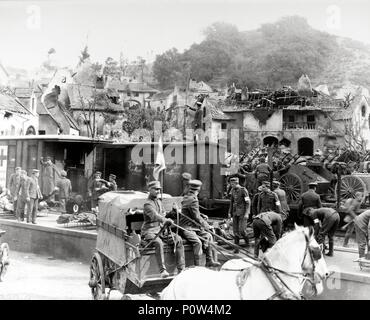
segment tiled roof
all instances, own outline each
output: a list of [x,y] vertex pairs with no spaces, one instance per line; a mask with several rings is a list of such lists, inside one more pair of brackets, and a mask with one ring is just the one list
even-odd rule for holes
[[3,93],[0,93],[0,110],[25,114],[30,114],[26,107],[25,107],[13,97]]

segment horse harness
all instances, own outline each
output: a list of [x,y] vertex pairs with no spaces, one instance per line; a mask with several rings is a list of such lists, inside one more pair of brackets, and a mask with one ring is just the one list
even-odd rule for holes
[[[306,281],[313,283],[315,282],[313,280],[315,272],[315,260],[317,260],[321,257],[315,257],[309,246],[309,240],[306,234],[303,232],[305,237],[306,243],[306,248],[303,259],[301,265],[303,271],[303,266],[308,251],[312,266],[312,270],[308,277],[306,273],[300,272],[289,272],[273,267],[269,262],[266,257],[261,260],[259,264],[254,264],[263,270],[268,279],[276,292],[270,297],[266,300],[272,300],[276,298],[280,298],[284,300],[300,300],[304,299],[304,297],[293,292],[280,276],[279,274],[284,274],[288,276],[298,278],[303,277],[302,285]],[[240,300],[244,300],[243,299],[242,289],[246,282],[248,278],[250,271],[250,267],[240,270],[240,272],[237,276],[236,282],[238,287],[240,296]]]

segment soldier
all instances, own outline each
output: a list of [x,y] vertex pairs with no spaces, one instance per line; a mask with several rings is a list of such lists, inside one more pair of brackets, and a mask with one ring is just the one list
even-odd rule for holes
[[56,167],[53,163],[52,164],[51,157],[47,156],[45,162],[43,158],[41,158],[41,163],[43,171],[42,172],[42,193],[45,197],[46,198],[51,196],[54,190],[54,183],[55,179],[54,177],[54,173],[55,171],[60,178],[60,176],[59,172]]
[[356,239],[358,243],[358,246],[359,258],[364,258],[365,256],[366,246],[369,253],[369,251],[370,246],[369,242],[370,220],[370,210],[367,210],[355,217],[354,222],[356,235]]
[[264,181],[261,186],[262,186],[262,190],[260,194],[258,199],[257,210],[258,213],[273,211],[279,213],[281,212],[281,207],[279,199],[277,195],[269,189],[269,183],[268,181]]
[[25,170],[21,170],[20,175],[20,182],[16,191],[17,198],[17,202],[16,215],[18,222],[22,221],[23,223],[24,219],[24,213],[25,208],[26,204],[28,209],[30,200],[29,189],[30,178],[27,176],[27,172]]
[[16,167],[15,169],[15,173],[11,174],[9,181],[9,189],[10,193],[13,203],[13,207],[14,213],[16,213],[17,203],[18,194],[16,193],[18,189],[20,183],[21,175],[21,167]]
[[257,192],[253,195],[251,206],[251,209],[252,217],[256,216],[258,213],[258,203],[259,197],[262,191],[262,186],[260,186],[257,188]]
[[29,199],[30,197],[29,205],[27,213],[27,223],[33,222],[31,223],[36,224],[36,218],[38,210],[38,201],[43,198],[38,182],[39,174],[39,170],[35,169],[32,170],[32,175],[29,179]]
[[109,178],[109,186],[108,184],[109,191],[117,191],[116,175],[112,174],[110,174],[108,180]]
[[257,179],[258,186],[260,186],[261,185],[263,181],[268,180],[270,179],[270,175],[271,169],[269,165],[264,161],[266,161],[264,157],[261,157],[259,161],[261,162],[256,166],[256,168],[255,175]]
[[275,212],[270,211],[261,213],[254,217],[253,224],[253,230],[255,239],[255,243],[254,254],[257,259],[259,255],[260,246],[263,252],[268,248],[272,247],[280,237],[282,228],[282,220],[280,215]]
[[283,223],[288,218],[290,209],[288,203],[287,204],[286,192],[282,189],[280,187],[280,182],[275,180],[274,180],[272,184],[274,189],[273,190],[273,191],[278,197],[280,204],[281,211],[280,214],[281,214]]
[[182,192],[181,196],[185,196],[188,192],[189,188],[189,185],[188,184],[192,177],[190,173],[184,172],[182,175],[183,188],[183,192]]
[[310,182],[308,185],[309,190],[302,194],[299,201],[298,210],[299,217],[303,216],[303,220],[304,226],[308,226],[312,223],[310,221],[305,214],[305,211],[309,208],[321,208],[322,206],[320,197],[316,192],[317,183],[315,182]]
[[169,245],[175,246],[176,263],[177,263],[178,272],[181,272],[185,267],[185,256],[183,243],[181,237],[175,234],[171,234],[171,236],[165,236],[165,232],[163,230],[159,235],[159,233],[164,225],[169,225],[173,224],[173,220],[167,218],[160,199],[157,199],[161,189],[160,181],[153,181],[148,184],[149,194],[148,198],[144,206],[144,222],[141,229],[141,234],[143,238],[143,243],[147,245],[151,241],[155,248],[157,260],[159,266],[160,274],[162,278],[168,277],[169,275],[166,269],[164,258],[164,246],[163,241],[167,240]]
[[349,240],[353,232],[355,227],[354,224],[354,220],[361,210],[360,208],[362,200],[362,193],[360,192],[356,192],[355,194],[355,198],[353,198],[347,199],[344,205],[344,209],[347,214],[348,214],[344,219],[344,220],[347,224],[346,225],[346,232],[344,238],[343,246],[347,248]]
[[338,227],[340,221],[340,217],[338,213],[335,209],[331,208],[326,208],[322,207],[317,209],[309,208],[305,211],[305,215],[310,219],[311,225],[315,225],[315,232],[318,244],[324,244],[326,235],[328,235],[329,243],[329,250],[326,256],[333,256],[334,248],[334,234]]
[[96,171],[94,175],[94,179],[93,180],[90,184],[88,188],[89,192],[89,196],[91,197],[91,208],[95,210],[98,205],[98,197],[108,189],[105,185],[101,178],[101,173],[100,171]]
[[69,198],[71,194],[72,190],[72,188],[71,181],[67,178],[67,174],[66,171],[62,170],[61,173],[61,179],[59,179],[57,183],[57,187],[59,190],[59,200],[62,208],[62,212],[65,213],[66,211],[66,202]]
[[[249,246],[249,241],[248,237],[246,233],[246,226],[250,210],[250,200],[248,192],[244,187],[240,186],[238,177],[234,177],[230,179],[230,183],[232,187],[231,194],[231,198],[229,210],[228,214],[228,218],[232,217],[233,225],[234,240],[236,245],[238,245],[241,237],[245,240],[246,245]],[[234,251],[237,254],[239,251],[236,247]]]
[[194,253],[194,264],[199,267],[202,254],[202,243],[206,256],[206,267],[216,267],[221,264],[213,260],[213,255],[212,240],[212,235],[203,229],[210,229],[210,225],[202,218],[199,209],[199,202],[197,197],[201,187],[202,182],[198,180],[189,180],[189,189],[187,195],[183,198],[181,215],[179,225],[187,231],[179,230],[181,236],[192,244]]

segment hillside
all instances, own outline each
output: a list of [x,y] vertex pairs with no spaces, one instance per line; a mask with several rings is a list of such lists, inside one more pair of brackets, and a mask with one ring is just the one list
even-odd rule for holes
[[158,56],[153,66],[153,75],[161,88],[172,87],[174,82],[184,82],[190,65],[190,73],[192,78],[205,81],[214,86],[222,86],[226,84],[234,83],[251,88],[267,88],[276,89],[284,85],[296,86],[299,77],[304,73],[309,76],[313,85],[328,84],[329,90],[350,83],[370,88],[370,47],[352,39],[338,37],[312,28],[303,17],[292,16],[283,18],[274,23],[262,24],[259,29],[248,31],[239,31],[235,26],[224,23],[215,23],[206,29],[205,38],[201,43],[192,45],[186,52],[180,53],[174,48]]

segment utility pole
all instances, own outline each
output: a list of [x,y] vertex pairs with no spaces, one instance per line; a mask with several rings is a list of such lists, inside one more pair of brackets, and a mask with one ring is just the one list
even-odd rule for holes
[[191,67],[190,63],[187,63],[187,69],[186,86],[186,94],[185,98],[184,115],[184,136],[186,132],[186,127],[187,111],[188,97],[189,91],[190,73]]

